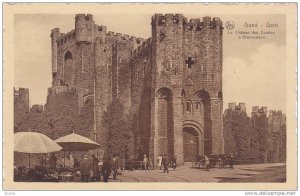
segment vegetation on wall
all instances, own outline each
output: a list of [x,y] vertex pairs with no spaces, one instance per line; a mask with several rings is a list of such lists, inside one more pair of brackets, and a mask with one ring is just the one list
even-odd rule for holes
[[113,101],[113,103],[108,106],[107,110],[104,114],[102,119],[102,123],[104,127],[108,130],[108,153],[112,156],[116,156],[127,159],[132,158],[134,149],[133,148],[133,144],[134,140],[131,125],[132,120],[131,115],[124,113],[124,107],[120,101],[116,100],[117,101]]

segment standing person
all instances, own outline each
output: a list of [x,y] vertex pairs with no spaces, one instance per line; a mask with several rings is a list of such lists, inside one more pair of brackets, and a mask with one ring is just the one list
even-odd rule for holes
[[115,181],[116,179],[119,166],[117,156],[115,156],[112,158],[111,165],[113,173],[113,177]]
[[80,162],[80,166],[81,178],[82,182],[88,182],[89,180],[90,175],[90,171],[92,167],[92,164],[88,157],[89,156],[85,154],[84,156],[83,154],[83,157]]
[[218,158],[219,168],[223,168],[223,160],[222,155],[219,155]]
[[129,171],[134,171],[134,160],[133,159],[129,159]]
[[223,167],[226,168],[229,163],[228,161],[229,161],[227,156],[225,154],[223,157]]
[[47,166],[47,155],[46,154],[42,154],[39,160],[40,162],[40,167],[42,168],[46,168]]
[[209,166],[210,162],[208,157],[209,156],[205,155],[205,167],[204,171],[209,171]]
[[65,161],[65,166],[68,168],[74,168],[74,159],[72,154],[71,154],[69,155],[68,155],[66,160]]
[[93,180],[98,182],[99,180],[100,182],[100,177],[99,164],[98,166],[99,162],[98,157],[97,159],[93,153],[92,158],[92,166],[93,176]]
[[234,161],[234,155],[235,154],[231,153],[229,159],[229,164],[231,169],[233,169]]
[[162,169],[162,155],[159,155],[157,159],[157,164],[160,170]]
[[50,167],[52,169],[56,169],[57,165],[57,159],[54,153],[52,153],[49,161]]
[[162,159],[163,164],[164,168],[164,172],[163,170],[164,174],[165,172],[169,173],[168,167],[169,161],[169,160],[166,154],[165,153]]
[[103,163],[103,165],[101,169],[101,175],[103,176],[103,180],[104,182],[108,182],[109,177],[111,172],[111,166],[110,161],[109,159],[105,159]]
[[79,168],[80,162],[74,155],[74,168]]
[[144,154],[143,159],[143,167],[145,172],[148,168],[147,166],[148,162],[148,159],[146,155],[147,154]]
[[125,169],[125,165],[126,161],[124,157],[121,161],[121,169],[124,173]]
[[172,164],[173,170],[175,170],[177,166],[177,158],[175,154],[172,158]]
[[101,181],[101,177],[102,175],[101,170],[102,172],[103,162],[104,164],[103,160],[99,160],[98,164],[99,172],[99,181]]

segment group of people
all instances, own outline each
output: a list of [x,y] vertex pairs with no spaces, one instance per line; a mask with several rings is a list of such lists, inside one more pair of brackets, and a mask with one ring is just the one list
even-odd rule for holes
[[153,165],[152,160],[149,156],[149,159],[145,153],[143,156],[143,161],[142,159],[143,165],[143,170],[146,171],[150,169],[153,169]]
[[232,153],[229,155],[211,155],[210,157],[206,155],[196,155],[196,162],[193,162],[193,164],[198,165],[199,169],[201,166],[204,170],[205,171],[209,171],[209,168],[215,166],[221,168],[225,168],[228,166],[233,169],[234,161],[234,154]]
[[169,160],[168,156],[165,154],[163,155],[159,155],[157,159],[157,164],[160,170],[161,170],[163,166],[163,170],[164,174],[165,172],[169,173],[169,169],[168,169],[170,165],[174,170],[175,170],[177,166],[177,159],[176,155],[172,156],[173,157]]
[[219,156],[218,159],[219,164],[219,168],[226,168],[226,167],[228,164],[230,168],[233,169],[234,161],[234,154],[232,153],[231,152],[229,156],[223,155]]
[[[163,155],[159,155],[157,159],[157,165],[160,170],[164,169],[163,170],[164,173],[169,173],[169,167],[171,167],[175,170],[177,166],[177,157],[175,155],[170,158],[165,154]],[[143,156],[142,164],[143,162],[143,170],[146,171],[150,169],[154,169],[152,160],[149,156],[149,159],[145,153]]]
[[57,158],[53,152],[50,156],[46,156],[41,157],[40,162],[40,166],[46,168],[54,169],[55,170],[60,168],[71,169],[71,170],[75,168],[80,170],[81,182],[96,181],[101,181],[102,177],[104,182],[108,182],[109,177],[112,173],[114,179],[116,179],[119,172],[125,169],[125,159],[120,161],[116,155],[111,158],[107,158],[101,161],[93,154],[90,159],[87,153],[82,155],[80,160],[75,159],[72,154],[67,155],[63,160]]
[[103,162],[99,162],[98,158],[95,157],[95,155],[92,155],[92,160],[90,160],[86,154],[85,154],[80,162],[80,164],[81,180],[84,182],[88,182],[89,180],[96,181],[101,181],[101,177],[103,178],[103,182],[108,182],[108,180],[111,174],[113,175],[113,179],[116,180],[117,176],[120,172],[120,170],[124,170],[125,166],[125,161],[123,160],[120,161],[117,156],[113,156],[112,158],[105,158]]

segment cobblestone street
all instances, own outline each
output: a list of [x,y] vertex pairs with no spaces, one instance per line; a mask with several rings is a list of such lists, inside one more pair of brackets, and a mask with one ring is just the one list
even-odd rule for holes
[[[165,173],[161,170],[152,170],[148,171],[136,170],[132,172],[128,171],[124,171],[123,174],[118,176],[116,181],[110,178],[110,182],[233,182],[231,181],[238,182],[282,182],[285,178],[285,164],[281,163],[260,164],[244,165],[237,165],[232,169],[227,168],[225,169],[213,168],[208,171],[204,171],[201,169],[192,168],[188,162],[185,166],[179,167],[175,171],[171,168],[169,173]],[[264,174],[269,177],[260,178],[259,176]],[[274,175],[269,175],[270,172]]]

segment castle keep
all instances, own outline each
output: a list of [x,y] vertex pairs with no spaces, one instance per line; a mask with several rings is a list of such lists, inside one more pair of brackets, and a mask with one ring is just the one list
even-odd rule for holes
[[[99,26],[94,23],[93,16],[89,14],[76,14],[75,19],[75,29],[66,34],[60,32],[59,28],[52,29],[51,33],[52,55],[52,87],[48,89],[47,103],[44,107],[45,118],[52,118],[45,123],[54,138],[65,135],[74,130],[80,134],[94,138],[100,145],[103,152],[107,150],[110,130],[104,125],[102,120],[112,104],[121,102],[124,114],[132,117],[130,123],[134,139],[132,144],[134,151],[129,155],[136,159],[145,153],[154,160],[161,154],[176,155],[178,163],[182,165],[184,161],[193,161],[196,154],[224,154],[222,103],[222,21],[218,18],[205,17],[201,19],[195,19],[187,20],[182,14],[156,14],[151,18],[152,34],[149,40],[107,31],[106,26]],[[21,126],[15,127],[15,131],[22,130]]]
[[96,139],[105,150],[108,130],[103,127],[101,119],[109,104],[118,99],[124,106],[124,112],[135,116],[132,128],[135,134],[135,153],[148,154],[152,159],[161,154],[177,155],[178,162],[191,161],[196,154],[223,154],[224,146],[222,123],[222,21],[218,18],[205,17],[201,19],[192,19],[188,21],[182,14],[155,14],[151,19],[152,31],[152,37],[146,40],[108,31],[105,26],[99,26],[94,23],[92,15],[76,14],[75,19],[75,29],[66,34],[61,33],[57,27],[51,31],[52,49],[52,71],[53,81],[48,93],[58,93],[71,87],[76,89],[78,97],[78,108],[80,112],[89,99],[93,104],[94,111],[94,125],[93,130]]

